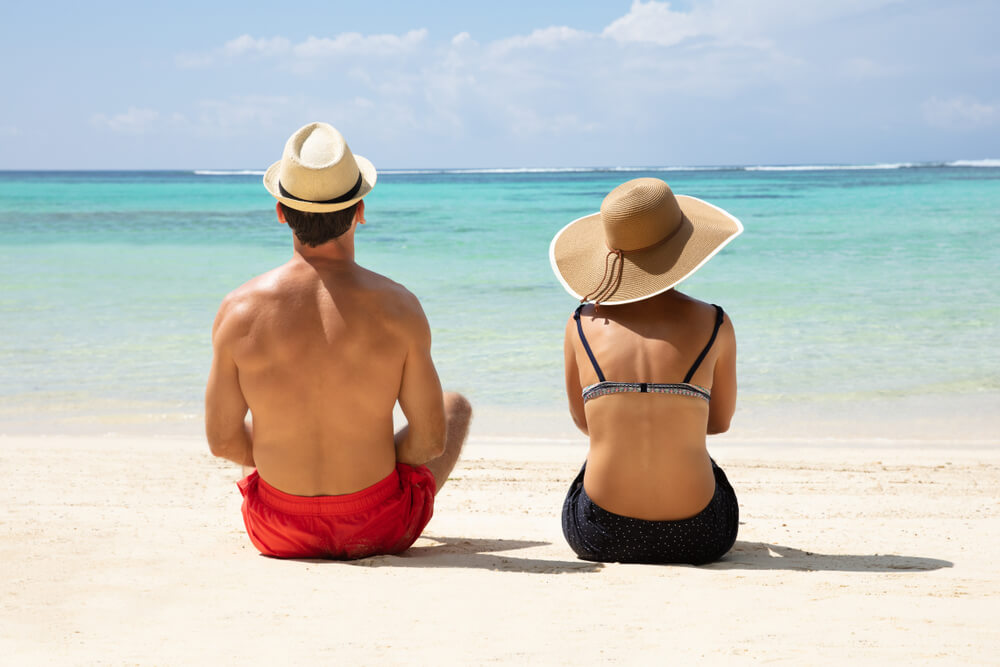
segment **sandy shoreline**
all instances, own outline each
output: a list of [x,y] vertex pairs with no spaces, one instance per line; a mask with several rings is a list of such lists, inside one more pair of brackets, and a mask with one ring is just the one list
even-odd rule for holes
[[0,652],[6,664],[232,664],[271,659],[281,664],[466,664],[534,662],[538,664],[652,664],[668,660],[836,662],[847,660],[997,664],[1000,575],[993,560],[1000,541],[1000,448],[994,443],[930,442],[900,445],[885,441],[767,446],[725,437],[712,443],[712,454],[725,468],[740,497],[742,525],[737,545],[725,561],[701,568],[586,563],[576,559],[562,539],[557,515],[564,492],[584,453],[583,444],[473,437],[422,539],[406,554],[348,563],[270,560],[257,555],[242,531],[235,467],[212,458],[199,438],[0,437],[0,465],[7,472],[0,505],[0,597]]
[[[983,392],[967,394],[935,394],[895,397],[880,396],[839,400],[823,396],[792,396],[769,400],[740,397],[730,434],[722,437],[766,443],[786,443],[827,441],[916,441],[997,443],[1000,430],[1000,392]],[[181,408],[164,404],[111,401],[88,403],[71,408],[56,401],[36,400],[29,404],[0,405],[0,436],[104,436],[202,438],[204,421],[200,406]],[[475,411],[473,434],[496,442],[509,440],[578,442],[581,437],[562,402],[543,408],[483,405],[471,394]],[[397,411],[397,423],[403,423],[402,414]]]

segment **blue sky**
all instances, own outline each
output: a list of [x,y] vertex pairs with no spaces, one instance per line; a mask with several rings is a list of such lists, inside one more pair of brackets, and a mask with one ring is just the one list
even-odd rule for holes
[[433,2],[211,2],[95,2],[86,3],[17,3],[4,9],[0,32],[2,104],[0,108],[0,169],[261,169],[278,158],[287,135],[308,121],[325,120],[340,128],[353,149],[385,168],[864,163],[1000,158],[1000,2],[983,1],[869,0],[692,0],[685,2],[580,1]]

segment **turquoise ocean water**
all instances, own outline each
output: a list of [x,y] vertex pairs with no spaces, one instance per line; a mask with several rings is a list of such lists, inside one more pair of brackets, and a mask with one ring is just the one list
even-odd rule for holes
[[[562,326],[575,305],[550,272],[547,247],[554,233],[572,219],[596,211],[605,193],[628,178],[651,175],[666,179],[676,192],[704,198],[741,218],[747,231],[681,287],[688,294],[723,305],[735,321],[740,348],[741,400],[752,405],[782,401],[845,402],[912,396],[967,396],[1000,393],[1000,161],[942,165],[876,165],[854,168],[777,168],[385,171],[367,202],[369,223],[358,233],[358,261],[406,285],[422,300],[434,333],[434,353],[444,385],[467,393],[477,405],[509,409],[562,409]],[[13,422],[61,432],[96,419],[105,424],[198,421],[210,352],[210,328],[218,303],[229,290],[290,257],[290,231],[275,221],[273,205],[256,172],[0,172],[0,431]]]

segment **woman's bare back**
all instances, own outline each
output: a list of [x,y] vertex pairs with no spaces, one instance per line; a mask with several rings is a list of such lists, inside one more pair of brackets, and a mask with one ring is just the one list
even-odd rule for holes
[[[571,412],[578,425],[591,437],[584,487],[587,493],[596,504],[616,514],[650,520],[672,520],[694,516],[712,499],[715,483],[705,442],[706,434],[725,431],[734,410],[736,393],[735,338],[731,321],[726,317],[689,382],[710,392],[710,402],[697,395],[678,393],[612,393],[591,398],[584,404],[582,389],[600,380],[582,343],[575,320],[571,318],[566,329],[566,383]],[[584,308],[579,322],[593,354],[608,382],[681,383],[712,336],[716,315],[715,307],[672,290],[652,298],[629,304]]]

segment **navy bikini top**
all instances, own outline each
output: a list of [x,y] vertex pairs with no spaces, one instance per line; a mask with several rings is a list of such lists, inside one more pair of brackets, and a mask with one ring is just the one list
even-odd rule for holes
[[681,383],[616,382],[606,380],[584,335],[580,317],[582,308],[586,304],[581,304],[574,313],[574,317],[580,339],[597,375],[599,381],[584,388],[582,393],[584,402],[603,395],[618,393],[658,393],[673,394],[697,397],[710,401],[710,390],[690,383],[691,379],[713,344],[723,320],[724,315],[722,307],[713,304],[716,311],[715,325],[709,341],[692,365]]

